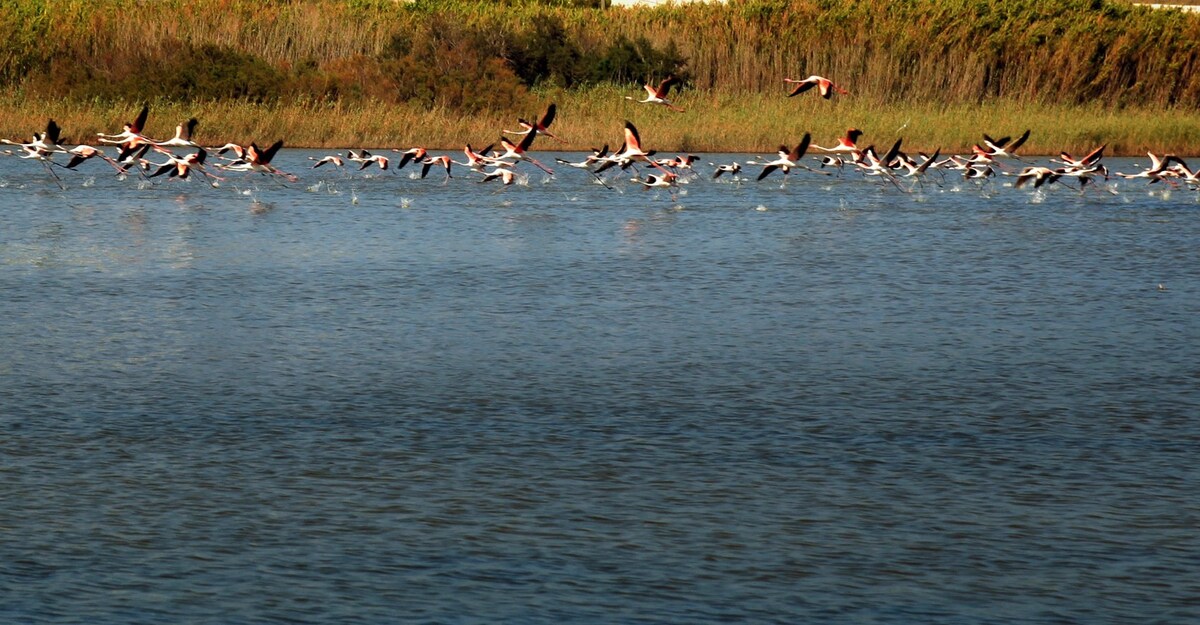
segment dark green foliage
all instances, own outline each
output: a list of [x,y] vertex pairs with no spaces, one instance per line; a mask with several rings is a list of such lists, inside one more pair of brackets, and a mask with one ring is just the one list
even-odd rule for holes
[[586,76],[583,53],[564,28],[561,21],[552,15],[536,21],[531,29],[521,35],[518,44],[512,52],[508,60],[513,69],[525,84],[531,86],[544,82],[570,87]]
[[686,82],[687,76],[685,69],[686,61],[680,53],[674,41],[669,41],[664,50],[658,50],[643,36],[633,42],[621,35],[589,68],[589,79],[594,82],[613,82],[617,83],[640,82],[656,82],[669,74],[674,74]]

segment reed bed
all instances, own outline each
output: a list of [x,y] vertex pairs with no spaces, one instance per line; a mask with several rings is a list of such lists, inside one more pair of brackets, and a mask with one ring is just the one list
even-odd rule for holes
[[[520,40],[541,31],[546,52],[563,56],[549,71],[566,80],[586,80],[591,73],[579,69],[617,40],[644,37],[660,48],[674,43],[695,88],[757,92],[777,85],[782,76],[817,71],[853,86],[857,95],[882,103],[914,101],[978,102],[993,96],[1050,103],[1084,104],[1098,101],[1111,106],[1200,106],[1199,16],[1101,0],[1040,1],[938,0],[734,0],[730,3],[605,10],[561,6],[543,2],[374,2],[367,0],[162,0],[148,4],[114,0],[17,0],[0,8],[0,25],[13,35],[0,45],[0,82],[44,90],[70,88],[56,83],[55,72],[120,82],[172,57],[183,48],[212,46],[258,60],[286,79],[343,59],[376,60],[414,48],[421,63],[439,63],[438,46],[511,61]],[[72,73],[78,57],[89,61]]]

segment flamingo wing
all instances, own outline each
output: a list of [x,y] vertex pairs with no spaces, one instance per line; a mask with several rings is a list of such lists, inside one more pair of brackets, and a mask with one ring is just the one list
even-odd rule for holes
[[801,142],[789,153],[790,160],[797,163],[805,154],[811,142],[811,134],[806,132],[802,138]]
[[775,165],[766,165],[758,176],[756,180],[760,181],[779,167]]
[[58,145],[60,141],[60,137],[61,129],[53,119],[50,119],[47,125],[45,137],[49,140],[48,145]]
[[1008,150],[1010,154],[1024,144],[1030,135],[1030,131],[1028,128],[1023,134],[1014,141],[1008,146]]
[[801,81],[796,83],[796,85],[788,95],[788,97],[793,97],[809,90],[816,86],[815,83],[806,81]]
[[665,98],[670,90],[670,87],[678,82],[678,78],[672,74],[663,79],[660,83],[656,91],[658,97]]
[[637,128],[630,122],[626,120],[625,127],[625,142],[626,148],[631,150],[635,149],[640,151],[640,137]]
[[275,155],[282,147],[284,143],[282,139],[278,140],[263,152],[259,155],[259,162],[264,165],[269,164]]
[[190,141],[195,129],[198,124],[198,120],[195,118],[191,118],[184,124],[182,126],[181,138],[185,140]]
[[131,127],[132,132],[136,134],[140,134],[145,126],[148,117],[149,105],[144,105]]
[[1089,166],[1096,163],[1103,157],[1103,153],[1106,147],[1105,143],[1085,156],[1080,162],[1086,166]]
[[556,117],[556,103],[550,103],[538,124],[539,129],[547,129]]
[[523,152],[529,149],[533,141],[536,137],[537,133],[531,129],[522,139],[518,147],[520,152]]

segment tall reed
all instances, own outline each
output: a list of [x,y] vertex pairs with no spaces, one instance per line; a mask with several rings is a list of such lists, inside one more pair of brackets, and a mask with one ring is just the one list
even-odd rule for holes
[[491,39],[490,46],[503,59],[513,40],[549,19],[562,24],[564,37],[587,58],[619,38],[635,39],[643,35],[658,46],[676,42],[694,87],[733,92],[775,90],[784,76],[817,72],[848,84],[857,96],[882,104],[906,102],[981,103],[997,98],[1046,103],[1101,103],[1111,106],[1200,106],[1200,15],[1150,9],[1106,0],[1008,0],[1004,2],[981,0],[733,0],[727,4],[691,4],[632,10],[563,7],[551,2],[418,1],[414,3],[362,0],[160,0],[150,3],[121,0],[14,0],[0,7],[0,26],[13,35],[0,45],[0,81],[34,91],[56,60],[60,67],[81,57],[92,72],[133,72],[169,57],[184,45],[226,47],[261,59],[281,71],[293,71],[301,64],[384,56],[395,40],[429,31],[429,24],[462,26],[451,37],[479,31]]

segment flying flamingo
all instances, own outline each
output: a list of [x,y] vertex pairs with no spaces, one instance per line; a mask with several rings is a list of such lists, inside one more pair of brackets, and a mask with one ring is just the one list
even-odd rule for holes
[[112,135],[97,133],[100,142],[121,145],[122,149],[136,147],[144,143],[149,144],[154,142],[141,134],[144,129],[150,107],[145,104],[133,122],[126,122],[121,133]]
[[[896,159],[901,147],[902,139],[898,139],[895,143],[882,158],[878,157],[872,145],[861,152],[861,156],[855,161],[855,165],[861,168],[865,175],[880,176],[884,177],[899,189],[902,189],[891,171],[891,163]],[[974,171],[968,168],[967,172]]]
[[764,167],[756,179],[760,181],[775,170],[781,168],[786,176],[792,168],[802,167],[800,160],[804,155],[810,145],[811,139],[810,133],[805,133],[800,143],[790,150],[785,146],[780,145],[779,156],[776,160],[764,163]]
[[144,175],[143,171],[149,167],[150,163],[144,158],[151,146],[147,143],[142,143],[137,146],[122,148],[119,153],[117,158],[115,159],[121,174],[127,173],[130,167],[138,166],[138,173]]
[[157,168],[153,173],[149,174],[146,178],[152,178],[168,172],[170,178],[177,177],[181,179],[187,179],[192,169],[195,169],[207,177],[211,177],[203,168],[207,155],[204,148],[193,154],[189,154],[181,158],[169,154],[169,160]]
[[723,173],[729,173],[736,176],[742,169],[741,165],[736,162],[728,164],[717,165],[712,176],[713,179],[718,179]]
[[554,175],[554,172],[543,165],[535,159],[528,155],[527,151],[537,134],[534,131],[526,134],[519,144],[514,144],[505,137],[501,137],[499,141],[506,152],[494,160],[501,161],[512,159],[516,161],[527,161],[541,169],[550,175]]
[[556,162],[575,168],[587,169],[595,163],[600,161],[605,158],[608,152],[609,147],[606,143],[601,149],[592,149],[591,154],[586,157],[583,161],[573,162],[560,158],[555,158]]
[[1148,178],[1153,182],[1166,179],[1177,173],[1166,169],[1177,157],[1170,155],[1159,156],[1148,152],[1147,155],[1151,158],[1151,163],[1150,167],[1136,174],[1127,174],[1116,171],[1116,175],[1126,179],[1141,178]]
[[620,165],[623,170],[635,161],[642,161],[660,170],[665,174],[671,173],[660,165],[650,158],[656,151],[646,151],[642,149],[640,135],[636,127],[631,122],[625,121],[625,141],[621,150],[609,157],[605,161],[594,173],[598,174],[615,165]]
[[[61,129],[54,120],[49,119],[45,132],[40,133],[34,132],[30,143],[23,143],[0,138],[0,143],[19,146],[28,152],[44,156],[54,152],[68,152],[68,150],[59,144]],[[36,158],[33,156],[27,155],[23,158]]]
[[340,156],[332,155],[317,159],[313,157],[307,157],[311,160],[316,161],[312,168],[314,169],[322,166],[326,164],[331,164],[336,167],[344,167],[344,161]]
[[785,78],[783,82],[795,85],[787,97],[792,97],[805,92],[816,86],[819,90],[820,96],[825,99],[830,99],[834,92],[843,95],[849,94],[848,91],[836,85],[829,79],[817,75],[813,75],[802,80],[798,80],[789,78]]
[[662,166],[671,169],[677,173],[681,170],[689,171],[695,176],[695,172],[693,165],[698,159],[696,155],[689,154],[687,155],[679,155],[675,157],[667,159],[657,159],[657,163]]
[[103,150],[85,145],[80,145],[68,151],[72,156],[65,167],[68,169],[74,169],[80,164],[87,160],[98,157],[106,162],[120,173],[124,170],[111,158],[104,154]]
[[291,182],[297,181],[297,176],[280,170],[271,165],[272,160],[284,144],[283,140],[277,140],[276,142],[264,150],[252,142],[250,146],[246,148],[244,159],[224,166],[223,168],[232,171],[245,171],[280,176]]
[[367,158],[363,158],[360,163],[359,171],[361,171],[373,164],[377,165],[380,170],[387,171],[390,166],[390,160],[385,156],[376,154],[367,156],[365,150],[363,155]]
[[628,100],[634,101],[640,103],[646,103],[659,104],[677,112],[684,112],[684,109],[678,107],[666,99],[671,86],[678,83],[679,79],[672,74],[667,76],[656,88],[650,84],[645,84],[644,88],[647,92],[647,98],[642,101],[630,96],[623,96]]
[[660,175],[647,175],[645,179],[641,179],[635,178],[634,181],[639,183],[647,189],[652,188],[673,187],[677,186],[677,182],[678,174],[667,173]]
[[486,172],[484,178],[478,182],[481,183],[485,183],[495,179],[500,179],[505,187],[513,184],[515,175],[511,169],[501,168],[497,168],[490,172]]
[[548,131],[548,126],[554,121],[556,114],[556,104],[550,103],[542,117],[534,123],[530,123],[524,119],[519,119],[518,121],[523,130],[519,131],[515,131],[503,130],[505,134],[523,135],[533,132],[544,135],[561,143],[567,143]]
[[191,118],[187,121],[177,125],[174,138],[159,142],[151,142],[154,146],[163,147],[199,147],[191,138],[198,123],[198,119]]
[[[402,169],[410,162],[418,162],[423,160],[427,155],[427,150],[419,147],[415,147],[405,151],[393,150],[402,154],[402,157],[396,168],[398,170]],[[367,155],[364,149],[363,156],[367,156]]]
[[482,172],[485,167],[492,163],[492,159],[485,156],[492,148],[494,144],[489,145],[479,152],[474,151],[471,145],[467,144],[463,150],[464,154],[467,158],[467,162],[462,162],[452,161],[456,164],[467,167],[473,170]]
[[225,159],[228,160],[233,160],[237,161],[244,160],[247,148],[239,144],[233,143],[228,143],[226,144],[212,149],[216,150],[218,157],[222,157],[226,153],[232,151],[236,158],[234,159]]
[[856,154],[860,151],[856,144],[857,141],[863,134],[861,130],[854,128],[850,128],[843,137],[838,140],[838,144],[828,148],[817,145],[811,146],[816,149],[831,153],[839,153]]
[[1098,164],[1107,145],[1105,144],[1093,150],[1080,159],[1076,159],[1066,151],[1060,152],[1060,160],[1055,161],[1070,167],[1086,168]]
[[1035,189],[1040,188],[1043,184],[1056,182],[1062,177],[1061,173],[1046,167],[1038,166],[1032,166],[1024,168],[1017,176],[1017,179],[1013,186],[1019,189],[1032,180]]
[[444,168],[446,173],[446,180],[452,179],[451,171],[452,161],[448,156],[429,157],[421,161],[422,169],[420,176],[423,180],[433,166],[438,165]]
[[999,139],[993,139],[984,133],[984,146],[975,145],[971,148],[975,154],[987,156],[988,158],[1005,157],[1019,159],[1014,152],[1025,143],[1031,133],[1028,129],[1019,137],[1010,143],[1010,138],[1006,136]]

